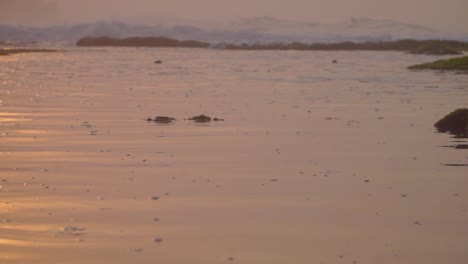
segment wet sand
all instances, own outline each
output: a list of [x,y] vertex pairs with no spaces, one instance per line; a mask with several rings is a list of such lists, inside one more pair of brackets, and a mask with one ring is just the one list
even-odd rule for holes
[[[166,49],[70,49],[65,52],[45,54],[21,54],[0,58],[0,263],[317,263],[468,263],[468,167],[443,165],[468,163],[468,150],[443,146],[467,144],[467,139],[455,139],[446,134],[434,133],[433,122],[456,108],[465,107],[468,100],[468,75],[434,72],[410,72],[406,66],[435,59],[394,52],[273,52]],[[197,123],[184,119],[201,114],[224,118],[224,122]],[[157,115],[176,117],[176,121],[167,125],[144,121]],[[155,65],[156,58],[165,62]]]

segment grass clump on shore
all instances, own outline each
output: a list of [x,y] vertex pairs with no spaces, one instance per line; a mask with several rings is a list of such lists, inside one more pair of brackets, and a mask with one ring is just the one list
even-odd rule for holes
[[460,57],[442,60],[438,60],[434,62],[421,64],[410,66],[409,65],[408,69],[417,70],[422,69],[443,70],[451,70],[464,71],[468,71],[468,56],[463,56],[465,57]]
[[448,114],[434,124],[438,132],[443,133],[448,132],[456,136],[461,137],[468,137],[468,108],[459,108]]

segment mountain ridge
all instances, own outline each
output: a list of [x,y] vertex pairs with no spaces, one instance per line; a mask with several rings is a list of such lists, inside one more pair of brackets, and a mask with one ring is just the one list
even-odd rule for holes
[[227,42],[232,43],[261,43],[282,42],[286,43],[297,42],[333,42],[352,41],[356,42],[377,41],[388,41],[402,39],[450,39],[464,41],[468,40],[468,36],[462,35],[461,36],[445,34],[433,29],[419,25],[404,23],[387,19],[381,20],[369,18],[352,18],[343,23],[329,24],[280,19],[272,17],[251,17],[225,23],[219,23],[211,26],[198,24],[178,24],[166,25],[162,23],[153,25],[134,24],[118,21],[99,21],[92,23],[86,23],[70,25],[39,27],[30,27],[0,24],[0,41],[29,42],[60,42],[73,43],[83,37],[97,37],[104,36],[117,38],[136,37],[162,36],[184,40],[193,39],[213,43]]

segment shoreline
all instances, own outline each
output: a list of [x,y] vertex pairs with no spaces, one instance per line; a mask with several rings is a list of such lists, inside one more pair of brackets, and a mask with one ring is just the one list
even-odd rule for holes
[[204,42],[196,40],[180,40],[164,37],[136,37],[122,38],[100,37],[84,37],[76,42],[76,46],[81,47],[174,47],[197,48],[210,48],[226,50],[306,50],[329,51],[401,51],[414,54],[431,55],[458,55],[463,54],[463,51],[468,51],[468,42],[464,42],[447,40],[420,40],[406,39],[393,41],[361,42],[311,43],[302,43],[298,42],[286,43],[257,43],[253,44],[215,43]]

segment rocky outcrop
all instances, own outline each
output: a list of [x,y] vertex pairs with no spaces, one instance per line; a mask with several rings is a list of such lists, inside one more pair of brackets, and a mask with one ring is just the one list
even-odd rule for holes
[[455,110],[444,117],[434,124],[438,132],[443,133],[447,132],[459,137],[468,137],[468,108],[461,108]]

